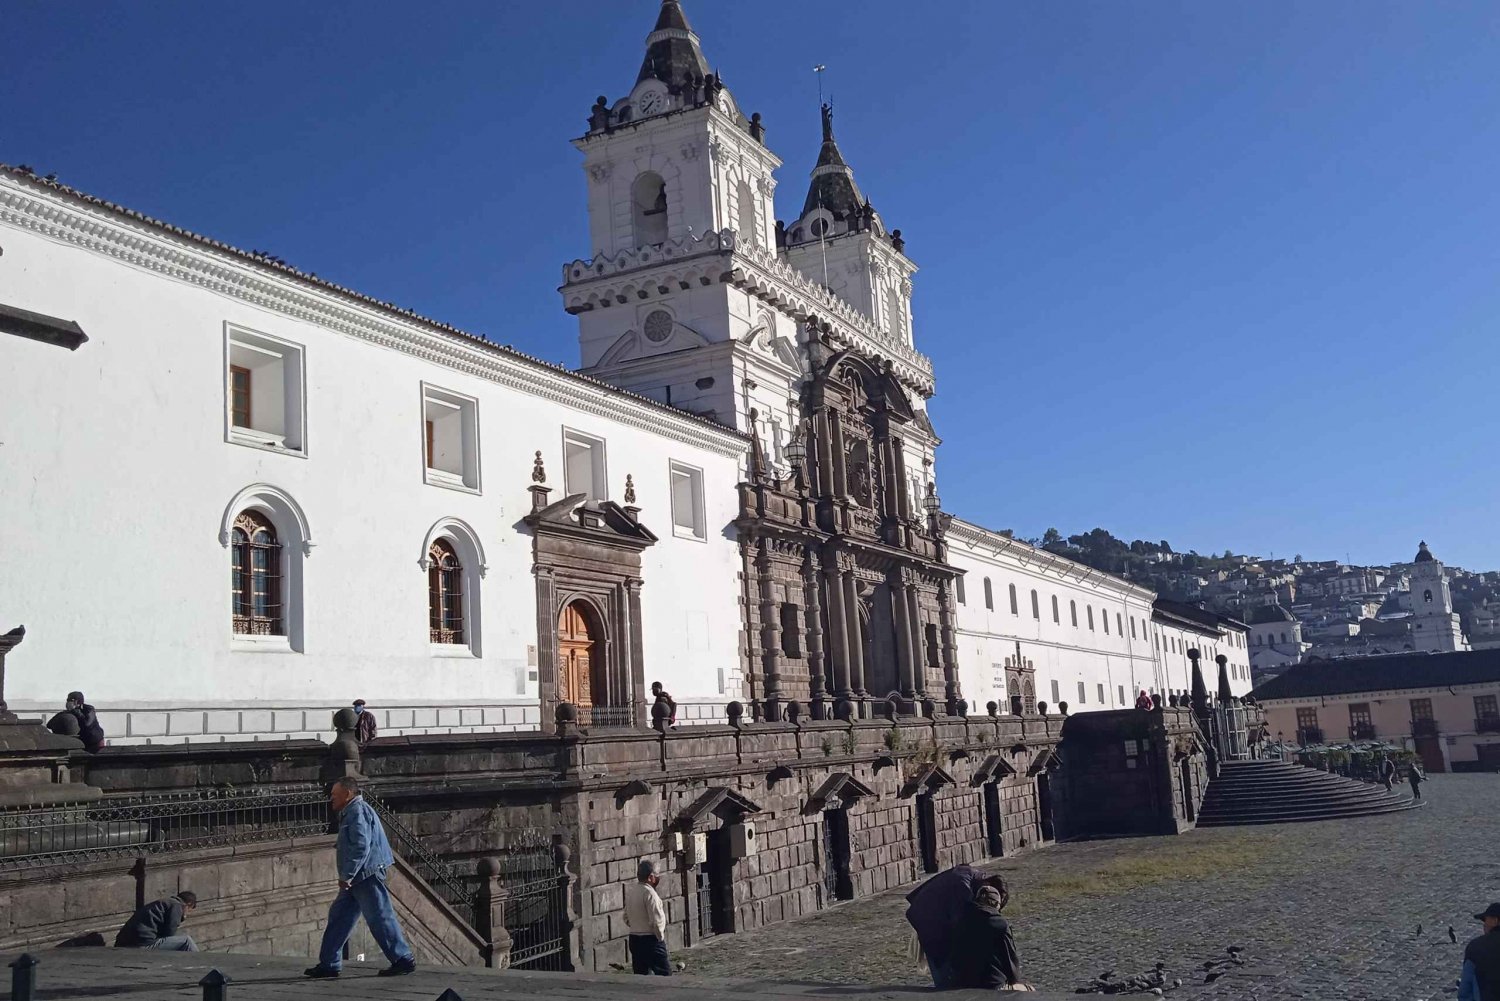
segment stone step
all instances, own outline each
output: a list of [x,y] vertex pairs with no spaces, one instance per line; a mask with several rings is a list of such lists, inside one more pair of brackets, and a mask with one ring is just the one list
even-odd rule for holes
[[1198,815],[1198,826],[1224,826],[1300,822],[1392,813],[1423,805],[1406,797],[1386,792],[1383,786],[1279,761],[1226,762],[1207,790]]
[[1324,811],[1303,811],[1225,816],[1221,815],[1200,815],[1197,824],[1201,827],[1232,826],[1244,826],[1285,823],[1308,822],[1390,814],[1420,808],[1424,805],[1421,801],[1408,801],[1376,807],[1368,807],[1360,809]]

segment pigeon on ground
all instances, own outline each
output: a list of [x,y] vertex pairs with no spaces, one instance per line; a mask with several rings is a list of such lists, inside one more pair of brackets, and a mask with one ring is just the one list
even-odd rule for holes
[[1450,925],[1448,928],[1448,934],[1451,942],[1457,944],[1457,937],[1454,928]]

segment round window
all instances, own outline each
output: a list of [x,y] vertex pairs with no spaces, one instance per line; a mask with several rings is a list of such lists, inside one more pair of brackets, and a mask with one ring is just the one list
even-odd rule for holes
[[644,331],[646,337],[650,342],[659,343],[665,341],[671,335],[674,323],[672,316],[664,310],[657,310],[649,314],[645,320]]

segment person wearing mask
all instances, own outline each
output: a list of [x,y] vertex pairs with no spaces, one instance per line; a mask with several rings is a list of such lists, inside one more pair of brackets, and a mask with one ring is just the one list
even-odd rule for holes
[[1492,903],[1486,910],[1473,916],[1483,924],[1484,933],[1468,942],[1464,951],[1457,1001],[1486,1001],[1500,997],[1500,935],[1496,931],[1500,926],[1500,903]]
[[665,942],[666,912],[656,888],[660,880],[655,863],[649,860],[639,862],[637,882],[625,890],[625,922],[628,934],[627,942],[634,974],[671,976],[671,964]]
[[356,732],[357,743],[362,746],[368,743],[377,736],[378,726],[373,714],[366,709],[366,702],[363,698],[354,700],[353,706],[358,718]]
[[396,918],[386,880],[386,871],[395,861],[377,813],[361,795],[357,778],[345,777],[334,782],[330,795],[330,805],[341,814],[335,850],[340,891],[331,905],[317,964],[305,970],[303,975],[316,980],[340,976],[343,950],[361,915],[391,965],[378,973],[379,977],[411,974],[416,968],[413,951],[406,942]]
[[982,885],[977,889],[975,897],[964,909],[953,934],[951,955],[952,987],[957,988],[1029,990],[1021,981],[1019,956],[1008,923],[999,913],[1008,901],[1008,893],[1002,881],[999,885]]
[[134,948],[194,952],[200,951],[191,936],[176,934],[183,920],[196,909],[197,897],[192,891],[181,891],[174,895],[154,901],[139,908],[120,930],[114,943],[116,948]]
[[974,899],[976,889],[982,884],[1004,884],[999,876],[987,877],[972,866],[960,864],[930,878],[909,893],[906,919],[913,927],[937,989],[949,989],[952,985],[952,973],[949,962],[952,951],[952,935],[959,919],[967,905]]
[[104,745],[104,731],[98,721],[94,707],[86,703],[82,692],[75,691],[68,694],[64,709],[48,721],[47,728],[55,734],[78,737],[89,754],[97,753]]

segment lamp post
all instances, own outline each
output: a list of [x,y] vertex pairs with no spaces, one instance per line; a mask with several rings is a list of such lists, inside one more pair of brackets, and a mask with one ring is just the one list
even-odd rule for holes
[[794,482],[800,491],[805,486],[803,478],[808,451],[804,434],[804,426],[799,424],[785,450],[785,454],[793,470]]
[[941,512],[941,501],[936,492],[935,481],[929,480],[922,504],[928,516],[930,529],[935,536],[940,534],[940,524],[939,519]]

